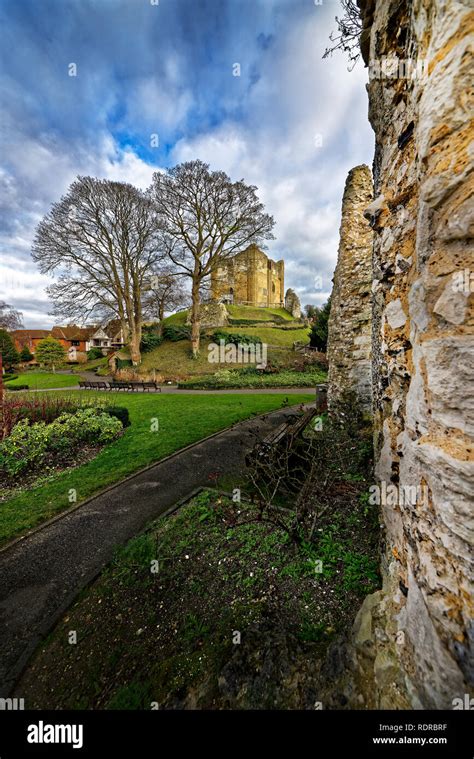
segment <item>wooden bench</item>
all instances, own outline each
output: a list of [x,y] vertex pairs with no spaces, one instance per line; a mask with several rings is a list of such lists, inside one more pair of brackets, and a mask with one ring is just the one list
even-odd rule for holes
[[119,390],[135,392],[140,390],[144,392],[148,392],[152,390],[156,392],[161,392],[161,388],[156,382],[150,381],[131,381],[127,382],[123,381],[112,381],[107,388],[110,390]]
[[283,423],[273,430],[254,446],[251,452],[248,453],[245,460],[248,466],[256,459],[262,462],[276,446],[285,443],[287,447],[291,448],[296,437],[301,434],[315,416],[320,415],[320,409],[316,407],[310,409],[295,419],[293,418]]

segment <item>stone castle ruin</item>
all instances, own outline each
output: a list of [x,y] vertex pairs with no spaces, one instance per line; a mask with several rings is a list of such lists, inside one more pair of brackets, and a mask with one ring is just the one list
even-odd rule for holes
[[270,259],[255,245],[250,245],[247,249],[228,259],[224,259],[211,275],[211,291],[213,300],[223,303],[261,307],[284,307],[284,260],[276,262]]
[[[474,442],[474,351],[472,295],[472,239],[474,235],[473,126],[468,97],[472,75],[472,35],[474,16],[468,0],[413,0],[412,4],[395,0],[359,0],[363,22],[361,49],[370,73],[369,116],[376,138],[372,183],[367,167],[357,167],[349,174],[344,195],[339,258],[335,274],[328,351],[330,365],[328,394],[330,406],[345,389],[354,390],[366,407],[372,398],[375,435],[376,486],[381,494],[383,589],[367,597],[356,620],[347,651],[349,675],[339,684],[352,708],[400,708],[451,709],[471,692],[474,680],[473,550]],[[415,62],[409,75],[399,70],[394,77],[380,64],[389,59]],[[400,498],[384,498],[388,488],[400,493]]]
[[373,233],[364,217],[364,211],[373,199],[372,175],[368,167],[363,165],[352,169],[347,179],[343,199],[338,260],[335,272],[328,329],[328,344],[327,353],[329,365],[328,382],[328,405],[331,410],[347,391],[353,391],[364,410],[370,411],[372,403],[371,368],[371,299],[372,277],[371,270]]

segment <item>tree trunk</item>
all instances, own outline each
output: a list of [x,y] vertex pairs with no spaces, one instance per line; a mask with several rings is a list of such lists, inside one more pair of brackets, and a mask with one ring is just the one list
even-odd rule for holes
[[159,320],[158,329],[158,333],[161,337],[162,336],[163,326],[163,322],[165,309],[164,298],[159,304],[158,316]]
[[134,327],[133,331],[130,334],[129,347],[131,360],[133,365],[136,366],[140,364],[141,362],[140,344],[141,340],[141,330]]
[[193,277],[192,292],[191,326],[191,344],[193,357],[197,357],[199,353],[200,343],[200,304],[199,283],[199,279]]

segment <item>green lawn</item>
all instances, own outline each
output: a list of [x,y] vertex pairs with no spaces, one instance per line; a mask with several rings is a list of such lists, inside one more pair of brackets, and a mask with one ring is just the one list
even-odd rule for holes
[[[240,394],[214,395],[188,395],[184,396],[168,395],[128,395],[113,393],[106,395],[118,405],[127,406],[130,413],[131,425],[120,439],[105,448],[91,461],[71,471],[60,474],[45,484],[27,491],[1,504],[0,513],[0,544],[22,533],[71,505],[68,499],[69,490],[75,488],[79,502],[136,471],[191,443],[249,417],[281,407],[286,397],[283,392],[276,394],[245,395]],[[313,400],[313,395],[290,395],[291,405]],[[151,432],[151,425],[154,418],[159,420],[159,432]],[[92,393],[86,392],[87,399]]]
[[236,325],[229,327],[225,327],[218,330],[227,333],[236,333],[259,337],[263,342],[270,346],[279,346],[291,348],[294,342],[298,341],[305,344],[309,343],[309,331],[307,327],[296,329],[281,329],[269,327],[255,327]]
[[237,305],[227,305],[226,307],[230,317],[236,319],[246,319],[265,322],[272,321],[275,316],[280,317],[287,321],[293,321],[294,319],[292,315],[283,308],[261,308],[249,306]]
[[108,369],[107,357],[103,357],[98,359],[92,360],[82,364],[71,366],[72,371],[79,374],[85,371],[94,371],[100,368],[104,368]]
[[77,386],[78,382],[77,376],[66,374],[62,374],[50,372],[39,372],[29,371],[18,375],[16,379],[5,383],[6,389],[20,385],[27,385],[31,389],[44,389]]
[[[265,322],[276,321],[274,317],[279,317],[284,320],[289,322],[294,321],[294,317],[289,312],[282,308],[262,308],[240,305],[225,305],[229,315],[233,319],[243,319],[252,320],[256,322]],[[187,310],[175,313],[164,319],[163,322],[166,325],[172,325],[176,326],[185,324],[187,315]]]

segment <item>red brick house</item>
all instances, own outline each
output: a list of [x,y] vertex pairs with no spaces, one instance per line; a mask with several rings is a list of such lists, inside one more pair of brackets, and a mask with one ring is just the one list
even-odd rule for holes
[[10,334],[19,353],[26,345],[34,357],[36,350],[36,346],[39,341],[51,335],[50,330],[37,330],[20,329],[12,331]]
[[[97,326],[81,327],[75,325],[55,326],[50,330],[35,330],[21,329],[12,331],[11,335],[19,353],[26,344],[33,356],[36,352],[36,346],[39,341],[48,337],[53,337],[61,343],[66,351],[66,360],[70,362],[85,362],[87,358],[87,351],[94,347],[100,347],[105,355],[112,350],[117,350],[124,345],[123,336],[119,320],[112,320],[104,327]],[[34,359],[29,363],[36,363]]]
[[60,342],[67,352],[67,360],[72,362],[79,361],[87,361],[86,353],[90,346],[89,341],[90,336],[95,331],[96,327],[86,327],[82,328],[75,325],[69,325],[64,327],[60,326],[53,327],[51,331],[51,336]]

